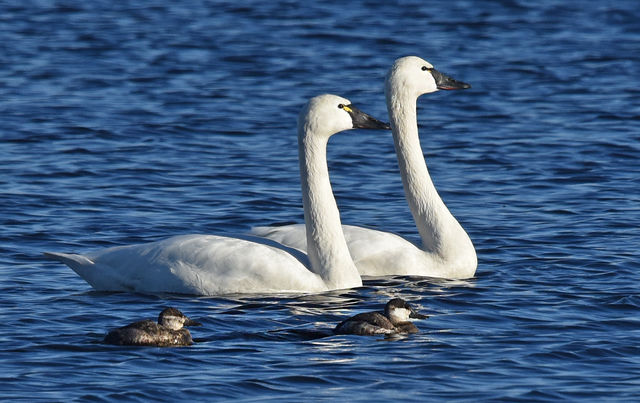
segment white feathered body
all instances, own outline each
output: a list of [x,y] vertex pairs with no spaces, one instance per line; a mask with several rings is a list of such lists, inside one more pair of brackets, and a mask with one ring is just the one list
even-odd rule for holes
[[[452,259],[446,260],[436,257],[426,257],[426,252],[400,236],[392,233],[350,225],[342,225],[343,231],[349,248],[350,254],[361,276],[411,275],[418,275],[441,278],[461,279],[472,277],[475,271],[476,261],[475,254],[453,254]],[[255,227],[251,230],[253,235],[264,237],[296,249],[302,252],[306,251],[306,241],[303,224],[293,224],[277,227]],[[467,245],[462,245],[462,249],[469,249]],[[456,261],[456,255],[460,260]]]
[[73,254],[50,253],[46,254],[68,265],[95,289],[105,291],[125,291],[151,293],[173,293],[203,295],[212,295],[253,292],[258,293],[283,292],[319,292],[327,289],[323,281],[290,253],[280,249],[243,239],[212,235],[182,235],[155,242],[110,248],[85,256]]

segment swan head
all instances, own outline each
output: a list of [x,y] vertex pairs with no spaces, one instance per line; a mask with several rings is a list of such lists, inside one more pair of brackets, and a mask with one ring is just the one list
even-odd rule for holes
[[312,97],[303,108],[298,119],[298,127],[304,132],[310,132],[320,136],[329,137],[334,134],[343,131],[357,128],[390,130],[390,125],[376,119],[353,106],[349,100],[335,95],[327,94]]
[[164,309],[159,315],[158,319],[158,323],[163,326],[172,330],[178,330],[185,326],[200,326],[201,324],[185,316],[182,312],[175,308],[170,307]]
[[400,91],[415,97],[440,90],[447,90],[466,89],[471,87],[469,84],[456,80],[441,73],[434,68],[430,63],[423,59],[416,56],[407,56],[397,59],[394,63],[387,74],[385,84],[385,92],[387,95]]
[[411,305],[404,300],[400,298],[394,298],[387,303],[385,307],[385,316],[394,324],[410,321],[408,320],[413,319],[424,319],[428,317],[427,315],[422,315],[415,311]]

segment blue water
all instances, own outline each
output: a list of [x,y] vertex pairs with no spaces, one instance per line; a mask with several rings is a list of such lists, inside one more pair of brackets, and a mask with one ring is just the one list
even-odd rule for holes
[[[32,1],[1,2],[0,28],[0,401],[218,400],[370,400],[535,401],[637,401],[640,397],[640,239],[640,88],[640,8],[636,2],[472,1],[424,2],[327,1],[311,6],[292,1],[257,2],[176,1]],[[97,292],[64,265],[43,260],[41,251],[85,252],[104,247],[150,241],[177,234],[246,232],[254,225],[303,221],[298,179],[295,119],[302,104],[311,96],[327,92],[341,94],[372,115],[386,119],[382,82],[385,72],[398,56],[421,55],[442,71],[473,86],[470,90],[425,95],[418,101],[421,138],[430,171],[443,199],[474,240],[480,261],[476,277],[466,281],[398,277],[367,279],[363,288],[317,295],[200,297]],[[390,133],[361,131],[334,136],[328,146],[332,182],[344,222],[392,231],[419,241],[402,190]],[[186,348],[124,348],[100,344],[106,331],[134,320],[155,317],[162,307],[171,305],[204,324],[191,330],[197,344]],[[421,333],[397,340],[349,336],[315,337],[349,315],[379,308],[392,296],[404,297],[432,317],[417,323]]]

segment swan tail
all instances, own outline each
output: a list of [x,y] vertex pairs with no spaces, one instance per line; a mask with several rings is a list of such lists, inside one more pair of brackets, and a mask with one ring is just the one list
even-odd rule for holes
[[77,273],[80,274],[85,269],[89,266],[93,266],[94,262],[88,258],[82,255],[77,254],[73,254],[53,252],[44,252],[43,255],[47,258],[58,261],[65,264]]
[[69,267],[85,281],[95,289],[101,291],[126,291],[135,290],[135,287],[127,284],[128,278],[124,272],[114,272],[111,268],[100,263],[95,262],[86,256],[78,254],[53,252],[43,252],[45,258],[63,263]]

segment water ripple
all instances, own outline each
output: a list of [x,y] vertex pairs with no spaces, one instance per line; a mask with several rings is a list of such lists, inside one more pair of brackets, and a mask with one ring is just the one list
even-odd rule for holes
[[[454,1],[437,5],[411,0],[394,3],[340,3],[333,1],[301,6],[291,1],[227,3],[214,1],[54,3],[32,0],[3,6],[0,16],[0,113],[0,264],[1,270],[0,399],[13,401],[56,400],[110,401],[189,400],[352,400],[439,400],[556,401],[561,400],[634,401],[639,393],[638,253],[637,249],[640,105],[636,83],[639,10],[635,1],[591,4]],[[387,116],[381,84],[386,70],[396,56],[420,54],[451,75],[472,84],[472,90],[426,95],[418,103],[421,140],[431,175],[444,200],[474,240],[480,261],[476,278],[462,281],[396,276],[366,279],[364,287],[315,295],[273,295],[206,297],[95,292],[68,268],[41,260],[42,250],[78,251],[153,240],[181,233],[242,233],[254,225],[302,221],[294,118],[304,100],[323,91],[343,94],[374,116]],[[344,222],[392,231],[419,242],[402,190],[391,135],[364,133],[332,137],[328,153],[332,182]],[[109,329],[143,318],[153,318],[166,305],[176,306],[204,324],[192,330],[196,345],[174,349],[107,346],[100,341]],[[355,313],[377,309],[396,295],[408,299],[431,318],[416,323],[421,333],[399,338],[336,336],[331,331],[336,323]]]

